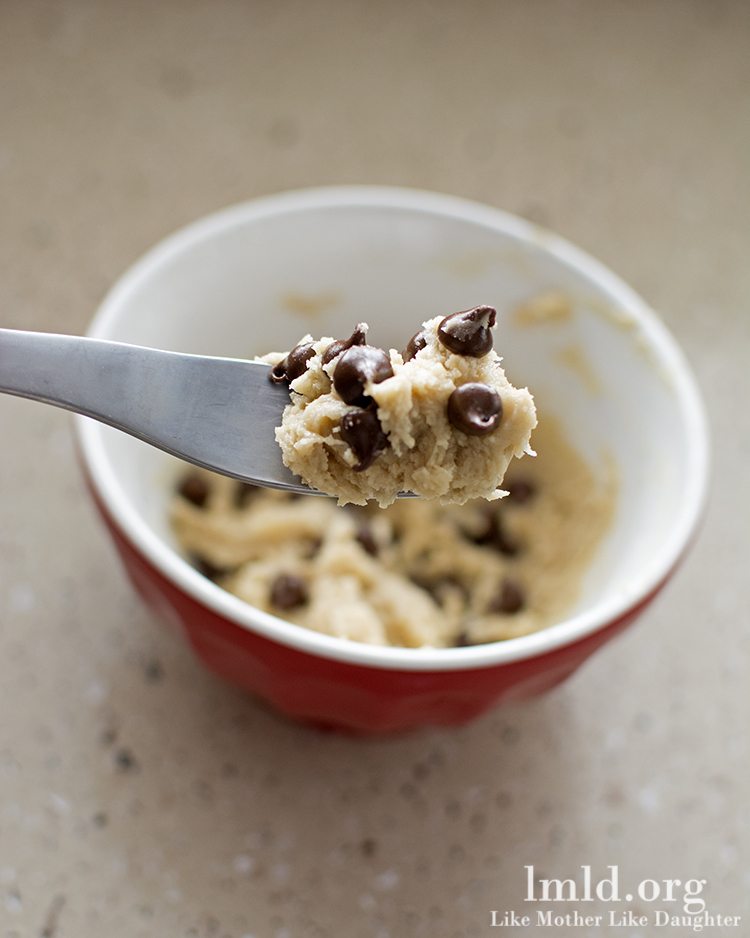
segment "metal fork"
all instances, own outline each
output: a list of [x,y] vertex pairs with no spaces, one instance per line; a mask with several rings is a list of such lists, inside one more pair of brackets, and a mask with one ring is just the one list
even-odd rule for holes
[[268,378],[269,365],[249,361],[184,354],[83,337],[0,329],[0,392],[40,401],[94,418],[191,463],[246,482],[303,494],[323,494],[306,486],[284,466],[273,432],[289,399],[288,386],[271,383]]

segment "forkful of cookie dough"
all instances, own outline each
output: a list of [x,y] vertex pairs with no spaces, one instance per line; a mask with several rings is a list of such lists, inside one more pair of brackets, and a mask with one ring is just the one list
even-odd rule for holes
[[463,503],[472,498],[495,499],[502,494],[501,484],[510,460],[530,452],[530,434],[537,422],[533,398],[527,389],[516,389],[508,382],[492,343],[497,311],[487,305],[427,320],[401,353],[368,344],[368,326],[361,322],[346,340],[304,338],[288,354],[270,354],[263,359],[272,365],[270,379],[289,386],[290,399],[275,433],[286,466],[311,486],[345,503],[363,504],[372,499],[385,508],[403,491],[445,503]]
[[502,480],[512,459],[532,452],[529,438],[537,420],[533,399],[527,389],[515,389],[507,380],[493,346],[494,308],[480,306],[425,321],[402,353],[368,344],[368,326],[361,322],[347,339],[305,337],[290,351],[251,361],[182,354],[90,338],[0,329],[0,392],[42,401],[95,418],[198,466],[250,483],[307,494],[324,494],[338,498],[338,504],[376,502],[383,508],[405,493],[447,504],[502,497]]

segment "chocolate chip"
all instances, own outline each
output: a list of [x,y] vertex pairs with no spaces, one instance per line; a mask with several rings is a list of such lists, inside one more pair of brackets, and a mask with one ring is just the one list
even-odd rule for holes
[[501,396],[490,386],[482,383],[470,382],[457,387],[448,398],[447,410],[448,421],[455,427],[468,435],[481,436],[491,433],[497,429],[502,419],[503,409]]
[[199,475],[195,473],[191,473],[183,478],[177,490],[178,494],[197,507],[203,508],[210,493],[209,487],[206,481]]
[[203,576],[212,581],[216,581],[221,576],[229,572],[226,568],[221,568],[215,565],[203,557],[198,555],[193,555],[189,558],[192,564]]
[[526,604],[526,597],[524,589],[516,580],[509,578],[505,578],[502,582],[499,591],[488,607],[489,612],[508,614],[515,614],[522,610]]
[[371,527],[366,524],[361,524],[356,532],[355,539],[366,552],[372,556],[377,556],[379,550],[379,546],[373,534]]
[[394,375],[388,354],[380,348],[365,345],[363,346],[354,346],[344,351],[338,359],[333,375],[334,388],[345,403],[366,407],[372,400],[364,394],[364,388],[369,383],[379,383]]
[[468,631],[462,630],[457,636],[454,642],[454,647],[469,647],[474,643],[470,640]]
[[370,467],[377,457],[385,451],[389,445],[388,437],[382,430],[378,417],[374,410],[351,411],[342,417],[340,425],[340,438],[349,445],[358,461],[354,468],[357,472],[365,470]]
[[508,533],[499,513],[495,511],[487,514],[485,526],[479,533],[470,539],[479,546],[491,546],[504,555],[510,557],[516,557],[522,550],[521,544]]
[[477,358],[485,356],[494,347],[491,329],[496,323],[496,310],[489,306],[479,306],[472,309],[458,312],[445,317],[438,326],[438,338],[443,345],[454,353]]
[[308,343],[296,345],[284,359],[271,369],[269,377],[273,383],[289,383],[302,375],[306,370],[308,361],[315,355],[314,344]]
[[527,503],[530,499],[534,497],[537,491],[537,487],[535,483],[529,479],[525,478],[518,478],[505,483],[501,486],[508,492],[507,498],[512,502],[520,505]]
[[283,359],[272,367],[269,373],[269,380],[275,384],[280,384],[287,383],[286,366],[286,359]]
[[412,360],[416,356],[418,352],[425,348],[427,344],[426,334],[424,331],[420,331],[414,334],[409,341],[404,352],[403,357],[405,362]]
[[367,326],[363,323],[358,323],[349,339],[336,340],[329,345],[323,354],[322,361],[323,365],[329,364],[335,357],[344,351],[354,346],[362,346],[366,344],[366,338]]
[[310,343],[298,345],[290,351],[287,357],[287,364],[286,368],[287,378],[290,382],[304,374],[307,369],[307,365],[310,360],[315,354],[314,346]]
[[296,574],[281,573],[277,575],[271,585],[270,594],[270,600],[272,605],[281,610],[290,610],[305,604],[309,597],[309,591],[306,581]]

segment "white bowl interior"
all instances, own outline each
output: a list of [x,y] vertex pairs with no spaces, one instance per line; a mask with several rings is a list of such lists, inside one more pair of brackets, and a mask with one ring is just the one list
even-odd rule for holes
[[[342,189],[276,197],[228,210],[181,232],[146,256],[112,291],[94,325],[94,335],[179,351],[241,357],[292,346],[304,333],[346,335],[358,320],[370,322],[372,341],[402,347],[422,319],[482,303],[494,304],[500,313],[495,346],[504,357],[510,380],[531,387],[541,411],[559,418],[574,444],[599,473],[615,465],[620,491],[615,520],[587,575],[580,600],[571,614],[593,621],[598,613],[634,602],[675,549],[675,536],[685,538],[702,491],[701,410],[688,370],[668,333],[640,299],[605,269],[559,239],[511,216],[443,197],[394,190]],[[111,428],[87,422],[83,449],[95,445],[129,510],[160,539],[175,547],[166,517],[177,461]],[[564,292],[574,305],[570,320],[531,327],[520,327],[509,313],[520,303],[549,288]],[[590,375],[570,365],[571,347]]]

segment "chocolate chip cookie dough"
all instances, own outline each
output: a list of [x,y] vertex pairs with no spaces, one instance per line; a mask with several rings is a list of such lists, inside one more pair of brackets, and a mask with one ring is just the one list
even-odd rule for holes
[[202,573],[247,602],[301,626],[348,639],[382,645],[450,647],[506,639],[532,632],[558,622],[576,600],[586,567],[609,524],[615,500],[615,481],[598,478],[566,441],[556,421],[542,418],[535,435],[539,456],[513,465],[505,481],[508,496],[498,501],[477,500],[459,506],[421,500],[400,500],[387,509],[336,507],[332,499],[296,496],[241,484],[191,468],[180,481],[172,506],[172,523],[179,545]]
[[363,505],[374,499],[383,509],[394,501],[401,490],[446,504],[462,504],[473,498],[496,499],[502,495],[501,484],[510,460],[530,452],[530,434],[536,423],[535,403],[527,389],[515,389],[506,379],[493,345],[494,308],[482,306],[426,321],[401,354],[393,349],[388,352],[367,343],[367,325],[359,324],[347,340],[305,338],[287,354],[271,354],[263,359],[272,365],[270,380],[289,383],[291,399],[276,434],[286,466],[311,486],[337,498],[339,503]]

